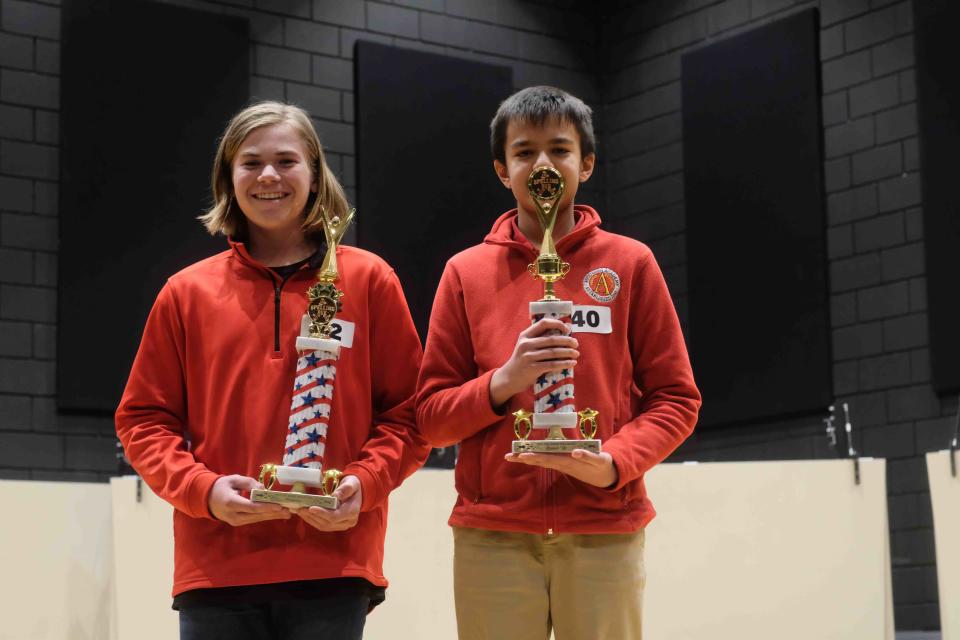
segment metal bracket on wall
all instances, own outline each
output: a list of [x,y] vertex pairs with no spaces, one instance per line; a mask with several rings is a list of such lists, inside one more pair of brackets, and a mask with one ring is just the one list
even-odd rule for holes
[[852,428],[849,411],[848,403],[844,402],[843,405],[845,423],[844,427],[847,441],[847,457],[853,459],[854,469],[855,485],[860,485],[860,473],[859,458],[857,453],[853,446],[852,435]]
[[950,455],[950,461],[951,475],[955,478],[957,477],[956,456],[956,452],[958,448],[958,441],[960,441],[960,394],[958,394],[958,400],[957,413],[955,423],[955,427],[954,436],[949,447]]
[[830,447],[842,458],[848,458],[852,460],[854,469],[854,478],[856,486],[860,484],[860,473],[859,456],[853,446],[852,435],[852,425],[850,420],[849,407],[847,403],[842,404],[844,415],[844,432],[846,440],[846,449],[844,450],[839,441],[837,429],[835,423],[835,405],[828,406],[828,416],[822,420],[825,425],[825,430]]
[[[129,475],[133,469],[125,455],[121,442],[117,439],[115,443],[117,466],[117,476],[122,476]],[[136,502],[139,503],[142,501],[142,479],[138,474],[136,477]]]

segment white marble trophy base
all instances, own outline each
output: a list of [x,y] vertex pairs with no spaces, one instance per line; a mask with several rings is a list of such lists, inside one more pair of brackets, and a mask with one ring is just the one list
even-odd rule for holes
[[280,491],[265,489],[256,489],[251,492],[251,501],[278,504],[291,509],[307,508],[317,506],[329,509],[336,509],[339,504],[338,498],[328,495],[309,494],[302,491],[307,486],[320,487],[323,482],[323,473],[321,469],[289,466],[280,466],[275,467],[276,481],[284,485],[294,485],[294,491]]
[[[547,439],[530,439],[516,440],[512,441],[512,453],[570,453],[577,449],[583,449],[598,454],[601,450],[601,441],[597,439],[567,439],[549,438]],[[573,428],[578,425],[578,414],[571,412],[563,413],[534,413],[532,424],[534,430],[548,429],[552,427]]]
[[561,316],[571,316],[573,313],[573,302],[561,300],[541,300],[539,301],[533,301],[529,303],[529,312],[531,316],[553,314]]
[[306,351],[322,351],[332,353],[335,357],[339,355],[340,347],[340,341],[333,339],[316,338],[307,336],[298,336],[296,339],[296,349],[301,352]]
[[263,489],[256,489],[251,492],[251,501],[277,504],[292,509],[306,508],[315,506],[333,510],[338,509],[339,501],[335,496],[328,496],[290,491],[289,492]]

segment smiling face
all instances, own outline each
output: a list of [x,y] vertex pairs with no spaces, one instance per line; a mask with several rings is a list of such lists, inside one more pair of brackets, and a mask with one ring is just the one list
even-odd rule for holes
[[301,233],[305,209],[311,192],[316,192],[317,185],[306,146],[294,127],[285,122],[254,129],[242,142],[231,164],[232,185],[237,203],[252,231],[279,238],[294,233]]
[[559,171],[564,178],[565,190],[558,207],[561,214],[568,210],[572,213],[572,206],[579,183],[588,180],[593,170],[596,155],[592,153],[583,158],[577,128],[569,121],[558,118],[549,118],[541,124],[533,124],[523,121],[512,120],[507,126],[505,140],[505,163],[494,159],[494,167],[502,183],[512,191],[522,213],[536,217],[536,209],[527,188],[527,179],[534,168],[543,165],[551,166]]

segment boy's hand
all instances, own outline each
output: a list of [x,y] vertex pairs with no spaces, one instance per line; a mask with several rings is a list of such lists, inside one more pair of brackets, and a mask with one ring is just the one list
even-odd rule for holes
[[604,488],[614,485],[618,480],[618,472],[610,454],[606,452],[596,454],[583,449],[576,449],[571,454],[535,453],[506,454],[505,459],[510,462],[520,463],[553,469],[591,485]]
[[244,497],[241,493],[263,488],[262,484],[252,478],[240,475],[221,476],[214,484],[208,498],[208,509],[215,518],[234,526],[240,526],[268,520],[284,520],[291,518],[291,513],[280,505],[268,503],[255,503]]
[[[538,377],[545,373],[574,367],[579,356],[577,340],[569,336],[570,328],[558,320],[544,317],[520,333],[512,356],[491,376],[489,392],[492,407],[497,408],[505,404],[513,395],[533,386]],[[550,331],[560,331],[561,335],[543,335]]]
[[350,475],[343,477],[338,487],[332,494],[340,500],[339,507],[335,510],[330,510],[319,507],[311,507],[307,509],[300,509],[295,512],[305,521],[318,530],[329,532],[346,530],[356,525],[359,515],[362,502],[362,490],[360,482],[356,476]]

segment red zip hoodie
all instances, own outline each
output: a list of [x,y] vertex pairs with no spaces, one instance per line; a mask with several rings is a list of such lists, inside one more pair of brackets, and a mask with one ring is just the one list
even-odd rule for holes
[[352,345],[340,351],[324,465],[359,477],[363,499],[358,524],[345,532],[323,533],[297,518],[234,527],[212,518],[206,503],[213,484],[221,475],[238,474],[257,477],[261,463],[281,462],[297,356],[294,343],[307,305],[306,291],[315,281],[315,270],[303,268],[283,283],[273,272],[252,259],[241,243],[231,243],[231,249],[195,264],[172,276],[156,298],[115,419],[118,435],[133,466],[157,495],[174,505],[175,561],[173,595],[192,589],[354,576],[385,587],[382,565],[388,493],[424,462],[430,450],[413,426],[413,391],[422,350],[398,280],[390,267],[375,255],[352,247],[338,248],[339,288],[345,292],[338,320],[353,324]]
[[598,229],[600,218],[591,207],[576,205],[574,230],[557,242],[557,252],[572,266],[567,276],[556,284],[556,297],[596,308],[574,315],[574,330],[585,328],[609,312],[610,333],[576,332],[580,354],[574,377],[576,407],[600,410],[597,436],[616,464],[620,479],[612,488],[597,488],[552,470],[505,462],[514,436],[512,411],[533,408],[532,388],[511,398],[503,415],[490,406],[489,383],[494,371],[511,357],[519,333],[530,324],[529,302],[542,297],[542,285],[526,272],[538,253],[518,228],[516,209],[498,218],[484,243],[457,254],[446,265],[434,303],[417,393],[417,418],[422,434],[437,447],[462,443],[454,477],[458,495],[449,523],[456,526],[537,533],[617,533],[634,531],[646,525],[656,514],[642,484],[644,473],[666,457],[692,432],[701,402],[672,300],[651,250],[640,242]]

